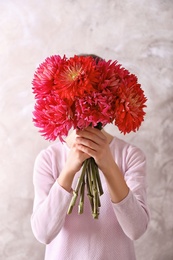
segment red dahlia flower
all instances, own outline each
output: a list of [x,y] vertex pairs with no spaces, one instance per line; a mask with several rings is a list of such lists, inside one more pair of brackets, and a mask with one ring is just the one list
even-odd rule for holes
[[100,123],[104,126],[109,123],[113,122],[114,111],[112,108],[112,96],[110,95],[104,95],[103,93],[99,92],[93,92],[88,95],[84,96],[79,99],[76,100],[75,105],[74,111],[75,119],[75,128],[78,128],[83,129],[91,125],[95,127]]
[[142,89],[141,90],[141,85],[137,83],[137,79],[135,75],[131,74],[131,75],[126,76],[122,82],[119,86],[117,90],[116,104],[115,107],[116,107],[115,114],[115,125],[117,125],[120,131],[124,133],[125,134],[139,129],[139,127],[144,119],[145,112],[144,112],[143,108],[146,107],[145,103],[147,99],[146,98]]
[[41,128],[40,132],[45,138],[45,139],[54,141],[58,136],[62,142],[63,140],[62,136],[67,136],[67,135],[73,124],[73,115],[71,109],[66,102],[61,99],[57,96],[54,96],[48,95],[43,99],[38,99],[35,105],[35,110],[33,113],[34,117],[33,120],[35,124],[35,126]]
[[100,91],[104,91],[106,88],[106,91],[114,93],[116,90],[118,86],[120,79],[119,75],[116,72],[115,74],[115,69],[118,65],[117,66],[117,61],[114,61],[112,64],[111,61],[106,62],[105,60],[101,60],[100,62],[99,60],[97,67],[100,72],[101,76],[100,75],[100,80],[98,86],[98,87]]
[[100,74],[96,69],[96,65],[94,60],[92,57],[74,56],[74,57],[69,59],[64,65],[60,72],[55,79],[55,90],[59,95],[62,99],[65,99],[73,101],[75,97],[80,97],[89,93],[92,91],[96,88],[99,81]]
[[55,83],[54,82],[55,78],[61,69],[63,67],[66,60],[66,59],[65,55],[62,59],[59,55],[56,55],[49,57],[42,63],[40,65],[37,69],[34,75],[33,82],[32,80],[33,88],[33,93],[35,94],[35,98],[37,99],[42,98],[54,92],[54,87]]

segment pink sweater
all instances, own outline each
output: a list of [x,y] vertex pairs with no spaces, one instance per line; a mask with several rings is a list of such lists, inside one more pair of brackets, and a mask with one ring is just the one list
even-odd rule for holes
[[[100,174],[104,193],[101,197],[101,206],[99,219],[93,219],[91,213],[90,205],[87,196],[84,205],[84,214],[78,215],[77,211],[77,202],[71,215],[67,215],[67,211],[72,195],[62,188],[56,181],[63,167],[67,157],[69,149],[65,143],[58,142],[51,145],[46,149],[40,152],[35,162],[33,181],[35,190],[35,197],[32,217],[31,218],[31,224],[33,232],[39,242],[46,244],[45,260],[136,260],[135,255],[133,241],[139,238],[146,231],[149,219],[149,215],[146,200],[146,162],[145,157],[140,149],[115,137],[110,145],[113,156],[124,176],[130,191],[126,198],[119,203],[115,204],[111,202],[107,186],[102,171]],[[80,172],[75,175],[72,188],[74,188]]]

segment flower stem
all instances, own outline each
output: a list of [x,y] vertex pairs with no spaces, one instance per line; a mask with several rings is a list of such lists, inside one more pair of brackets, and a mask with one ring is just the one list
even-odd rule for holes
[[90,171],[88,168],[86,175],[86,179],[87,189],[87,193],[90,203],[92,211],[93,211],[93,206],[94,208],[93,201],[93,197],[92,184]]
[[97,164],[95,162],[93,158],[94,164],[93,162],[94,166],[94,170],[96,177],[96,179],[99,191],[100,196],[104,193],[103,190],[100,178],[100,176]]
[[83,178],[83,181],[81,185],[80,192],[80,201],[78,207],[78,214],[82,214],[84,210],[84,200],[85,186],[85,181]]
[[76,187],[74,191],[73,192],[73,196],[70,203],[67,213],[67,214],[71,214],[74,206],[75,206],[76,201],[78,194],[79,191],[84,180],[84,178],[86,171],[87,166],[89,162],[89,159],[88,159],[84,161],[82,172],[79,178],[78,179]]
[[90,170],[91,174],[92,182],[93,198],[93,210],[92,212],[93,218],[97,219],[99,214],[98,203],[98,195],[99,197],[97,182],[95,171],[95,165],[94,167],[95,161],[93,160],[91,160],[90,166],[91,168],[91,172]]

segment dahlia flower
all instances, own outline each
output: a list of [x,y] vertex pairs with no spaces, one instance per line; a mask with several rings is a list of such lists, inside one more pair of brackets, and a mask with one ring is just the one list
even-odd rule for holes
[[59,135],[60,140],[63,141],[63,136],[67,136],[67,135],[73,124],[73,114],[71,109],[68,104],[57,96],[48,95],[43,99],[38,99],[36,102],[35,106],[35,110],[33,113],[34,117],[33,120],[35,124],[35,126],[40,128],[41,130],[40,131],[45,138],[45,139],[49,140],[53,140],[54,141]]
[[59,73],[59,72],[64,65],[66,59],[65,55],[62,59],[59,55],[56,55],[46,58],[44,62],[40,64],[35,73],[34,76],[32,83],[33,85],[33,93],[35,94],[35,98],[37,99],[41,99],[50,94],[54,92],[55,79]]
[[99,81],[99,73],[96,69],[96,65],[94,61],[91,57],[83,57],[74,56],[74,57],[69,59],[64,65],[60,72],[55,79],[54,84],[55,82],[55,92],[59,94],[59,95],[62,99],[66,99],[72,102],[73,102],[75,97],[80,97],[94,91],[94,88],[96,88]]
[[118,129],[125,134],[134,131],[138,130],[144,118],[145,113],[143,109],[143,108],[147,106],[145,104],[147,99],[146,98],[142,89],[140,84],[138,84],[137,79],[135,75],[131,74],[132,75],[128,75],[123,81],[123,85],[121,83],[117,90],[116,106],[115,113],[115,125],[117,125]]

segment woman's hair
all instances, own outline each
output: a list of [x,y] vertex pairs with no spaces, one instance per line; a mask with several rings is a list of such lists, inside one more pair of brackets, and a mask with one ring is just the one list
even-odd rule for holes
[[82,56],[85,57],[89,57],[89,56],[93,58],[96,62],[96,64],[100,61],[104,59],[102,58],[101,57],[94,54],[82,54],[84,53],[76,55],[80,57]]

